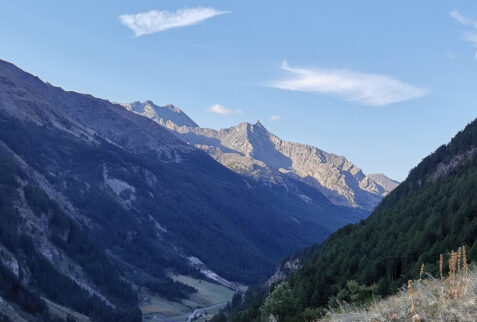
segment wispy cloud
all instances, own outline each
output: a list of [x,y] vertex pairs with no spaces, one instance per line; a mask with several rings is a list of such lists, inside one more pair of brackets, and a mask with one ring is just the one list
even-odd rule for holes
[[385,75],[364,73],[345,70],[329,70],[298,68],[289,66],[287,62],[283,62],[281,67],[293,75],[291,77],[269,83],[269,86],[286,90],[337,95],[349,100],[358,102],[365,105],[376,106],[381,106],[417,98],[427,94],[429,90],[417,87],[407,84]]
[[[450,12],[451,17],[461,24],[471,29],[465,31],[463,34],[463,39],[466,41],[470,42],[473,46],[473,47],[477,48],[477,19],[475,19],[461,15],[457,10],[454,10]],[[474,54],[474,58],[477,59],[477,50]]]
[[223,106],[219,104],[215,104],[206,109],[209,113],[210,112],[223,115],[239,114],[243,114],[243,111],[239,109],[228,109]]
[[281,115],[272,115],[270,118],[271,121],[277,121],[281,119]]
[[462,15],[456,10],[452,10],[450,13],[451,17],[453,18],[461,24],[466,26],[469,27],[473,28],[477,30],[477,20]]
[[194,25],[213,17],[224,14],[229,13],[228,11],[222,11],[212,8],[206,8],[201,7],[197,8],[187,8],[178,10],[174,12],[167,11],[153,10],[146,12],[135,14],[125,14],[118,17],[121,23],[133,30],[136,36],[140,36],[153,33],[160,32],[170,29],[184,27]]

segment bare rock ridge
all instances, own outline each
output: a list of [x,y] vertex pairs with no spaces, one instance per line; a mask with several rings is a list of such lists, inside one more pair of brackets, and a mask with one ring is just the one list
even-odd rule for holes
[[381,173],[378,173],[374,174],[369,174],[368,177],[372,179],[375,182],[389,191],[391,191],[395,189],[399,184],[399,182],[391,179],[389,178],[385,175]]
[[[298,180],[319,190],[333,203],[337,205],[357,207],[370,210],[374,208],[382,198],[397,186],[398,182],[391,179],[382,174],[365,175],[362,170],[344,157],[329,153],[310,145],[295,143],[284,141],[270,132],[258,121],[254,124],[242,123],[230,128],[218,130],[199,127],[182,112],[171,115],[167,108],[158,108],[150,102],[122,104],[129,110],[149,118],[169,129],[185,142],[205,151],[215,159],[227,167],[239,173],[248,175],[258,180],[285,185],[289,184],[288,179]],[[146,112],[147,105],[150,110]],[[140,106],[139,110],[134,106]]]
[[151,101],[146,101],[142,103],[140,102],[135,102],[128,104],[122,104],[126,109],[140,115],[147,117],[164,126],[168,126],[167,122],[172,123],[178,126],[197,127],[199,126],[187,115],[179,108],[173,105],[157,106]]
[[26,73],[15,66],[0,60],[0,107],[7,113],[25,121],[31,121],[38,125],[51,125],[74,136],[94,142],[100,137],[114,144],[130,151],[153,154],[164,160],[179,160],[181,154],[187,154],[196,149],[192,148],[167,131],[144,118],[129,112],[117,104],[113,104],[106,100],[98,99],[92,96],[63,90],[41,81],[38,77]]

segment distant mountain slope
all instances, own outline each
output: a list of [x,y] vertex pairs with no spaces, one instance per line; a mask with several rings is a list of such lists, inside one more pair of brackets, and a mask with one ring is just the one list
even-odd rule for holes
[[163,126],[168,126],[167,122],[169,121],[178,126],[197,127],[199,126],[187,115],[180,109],[172,105],[159,106],[155,105],[152,101],[147,101],[143,102],[135,102],[127,104],[122,104],[126,109],[133,112],[149,118]]
[[321,193],[298,181],[291,190],[278,186],[270,187],[232,172],[215,161],[202,151],[184,143],[169,131],[148,119],[130,112],[119,105],[87,95],[64,91],[50,85],[6,62],[0,61],[0,188],[0,265],[0,281],[6,281],[12,288],[0,290],[0,299],[29,319],[46,314],[43,297],[99,321],[133,321],[141,319],[137,309],[137,294],[144,288],[173,300],[186,297],[194,290],[169,278],[168,272],[201,276],[188,259],[193,256],[201,260],[208,269],[227,279],[247,284],[257,282],[272,273],[276,260],[292,251],[322,240],[333,231],[344,224],[357,221],[368,215],[365,211],[332,205]]
[[379,173],[375,174],[369,174],[368,177],[374,181],[376,183],[385,189],[385,190],[390,191],[394,190],[399,184],[399,182],[391,179],[386,176],[386,175]]
[[[137,112],[133,107],[139,103],[123,104],[127,109],[157,121],[160,124],[172,130],[184,141],[207,152],[215,159],[229,168],[239,173],[246,174],[260,180],[287,185],[287,178],[293,178],[316,188],[335,204],[345,206],[360,207],[364,209],[372,210],[384,196],[397,186],[397,182],[388,178],[383,174],[367,176],[357,167],[343,157],[328,153],[312,146],[284,141],[268,131],[259,121],[255,124],[243,123],[231,128],[218,130],[198,127],[195,123],[191,126],[179,120],[180,123],[175,122],[176,116],[163,109],[152,112],[143,112],[142,106]],[[153,107],[152,102],[139,104]]]
[[[369,217],[358,224],[345,226],[330,236],[313,254],[305,265],[289,278],[288,282],[280,292],[275,292],[267,299],[268,303],[284,303],[284,293],[293,301],[288,303],[277,305],[272,313],[280,312],[280,321],[303,321],[305,311],[318,313],[313,308],[337,305],[332,296],[342,296],[337,293],[346,287],[347,281],[353,280],[366,285],[376,284],[378,294],[385,295],[394,292],[408,280],[418,277],[421,264],[425,263],[426,271],[437,275],[439,255],[466,244],[469,251],[468,258],[475,262],[477,258],[477,120],[474,120],[447,145],[442,146],[426,158],[410,172],[409,177],[387,196],[383,200]],[[260,320],[259,312],[255,311],[254,319],[240,313],[232,320],[237,321]]]
[[[0,316],[7,316],[6,321],[54,321],[46,303],[41,297],[45,297],[54,302],[91,317],[93,321],[141,321],[141,313],[137,307],[138,301],[136,292],[132,289],[130,283],[124,281],[103,247],[93,237],[82,228],[79,219],[87,220],[78,216],[76,220],[62,210],[35,182],[41,176],[12,153],[2,140],[0,147],[0,305]],[[13,125],[1,117],[2,132]],[[28,136],[21,136],[28,141]]]

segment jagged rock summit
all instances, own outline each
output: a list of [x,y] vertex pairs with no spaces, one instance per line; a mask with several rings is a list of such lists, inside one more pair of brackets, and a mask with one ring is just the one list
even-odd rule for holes
[[135,113],[149,118],[153,120],[161,125],[166,126],[168,121],[178,126],[197,127],[199,126],[187,115],[179,108],[171,104],[168,104],[164,106],[155,105],[152,101],[148,100],[144,102],[135,102],[127,104],[122,104],[126,109]]
[[[289,179],[301,181],[319,190],[332,202],[337,205],[357,207],[370,210],[374,208],[384,196],[397,186],[398,182],[391,179],[382,174],[365,175],[362,170],[349,161],[345,157],[326,152],[313,146],[284,141],[268,131],[259,120],[254,124],[244,122],[230,128],[218,130],[198,127],[192,120],[193,126],[187,125],[182,122],[176,123],[164,109],[156,109],[154,115],[130,108],[130,110],[153,120],[171,130],[185,142],[207,152],[215,159],[227,167],[239,173],[251,176],[258,180],[285,185],[293,184]],[[136,103],[122,105],[131,106]]]

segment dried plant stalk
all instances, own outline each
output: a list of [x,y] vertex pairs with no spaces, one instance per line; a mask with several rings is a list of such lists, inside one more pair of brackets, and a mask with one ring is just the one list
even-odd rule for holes
[[440,254],[439,265],[440,277],[442,281],[443,278],[443,254]]
[[457,260],[457,255],[452,249],[451,255],[449,261],[449,275],[450,277],[454,277],[455,276]]
[[420,320],[419,316],[416,311],[413,295],[412,282],[412,280],[408,280],[408,291],[409,297],[411,301],[411,310],[413,317],[412,316],[413,322],[420,322]]
[[460,247],[458,248],[457,257],[457,272],[460,272],[461,268],[460,265],[461,267],[461,258],[462,248]]
[[468,276],[468,268],[466,252],[466,246],[464,246],[466,245],[462,246],[463,259],[463,268],[465,275],[466,279]]

